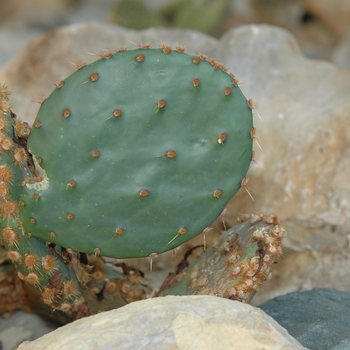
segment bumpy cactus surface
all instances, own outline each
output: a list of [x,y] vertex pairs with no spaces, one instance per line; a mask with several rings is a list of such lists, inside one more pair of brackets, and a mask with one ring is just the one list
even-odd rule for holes
[[42,102],[38,115],[31,129],[11,112],[7,88],[1,87],[1,115],[0,126],[1,138],[0,193],[2,239],[12,261],[17,264],[21,278],[42,290],[42,299],[48,304],[67,312],[83,304],[80,287],[85,287],[89,281],[89,269],[77,252],[117,258],[144,257],[153,256],[174,248],[201,233],[215,220],[235,193],[246,184],[246,174],[252,158],[252,143],[255,133],[252,121],[252,104],[243,95],[234,76],[220,63],[203,55],[191,56],[184,53],[184,48],[163,45],[158,49],[150,49],[148,45],[142,45],[137,50],[118,49],[115,53],[105,52],[95,63],[79,66],[76,72],[58,84],[50,96]]
[[[238,224],[228,230],[211,246],[204,249],[203,245],[193,247],[187,251],[174,272],[169,273],[160,289],[151,287],[150,282],[139,269],[120,260],[116,260],[112,263],[103,261],[102,257],[96,257],[89,255],[85,267],[89,269],[89,279],[82,291],[85,303],[80,303],[79,312],[86,315],[87,304],[91,313],[95,313],[120,307],[128,303],[154,296],[206,294],[247,302],[251,300],[260,286],[270,274],[274,264],[281,256],[281,241],[284,235],[284,230],[275,216],[269,215],[241,215],[238,219]],[[34,311],[63,323],[71,321],[74,315],[58,312],[51,313],[47,306],[42,304],[31,286],[19,280],[1,253],[0,245],[0,258],[3,257],[0,267],[0,275],[8,275],[0,284],[0,314],[6,314],[19,308],[28,311]],[[84,271],[84,264],[80,263],[80,268]]]
[[188,256],[180,263],[175,273],[170,273],[161,288],[160,295],[183,295],[200,294],[213,295],[249,303],[264,280],[270,275],[272,265],[282,256],[281,241],[285,234],[277,217],[270,215],[241,215],[238,219],[238,224],[225,232],[219,241],[215,242],[212,247],[204,251],[200,258],[190,265],[187,261]]
[[10,110],[5,108],[8,101],[5,94],[1,98],[2,113],[0,117],[1,131],[0,140],[2,149],[0,171],[0,190],[1,220],[0,225],[2,241],[8,251],[8,258],[17,265],[19,277],[34,286],[39,287],[42,291],[42,298],[45,303],[68,312],[74,303],[78,304],[81,290],[74,270],[64,262],[61,247],[54,248],[41,240],[24,231],[19,215],[19,211],[23,204],[20,200],[20,192],[22,188],[22,170],[26,169],[27,154],[24,148],[14,142],[18,135],[12,134],[17,122],[25,131],[26,125],[16,120]]
[[240,89],[232,83],[230,75],[207,61],[165,48],[161,49],[121,51],[80,69],[68,78],[43,102],[28,141],[28,151],[36,157],[45,172],[40,182],[25,185],[20,199],[25,202],[20,215],[26,231],[39,238],[81,252],[119,258],[143,257],[169,250],[199,234],[213,222],[240,187],[248,169],[252,156],[252,112]]

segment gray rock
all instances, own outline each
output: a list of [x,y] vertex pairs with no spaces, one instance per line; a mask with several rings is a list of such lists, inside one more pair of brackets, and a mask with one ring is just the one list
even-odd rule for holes
[[255,199],[253,203],[243,190],[235,196],[227,208],[228,219],[238,212],[266,212],[278,214],[288,234],[284,241],[285,257],[276,267],[272,278],[256,296],[256,302],[260,303],[274,295],[299,290],[310,289],[315,286],[333,287],[350,291],[350,279],[341,277],[348,275],[350,260],[346,258],[350,252],[347,235],[350,231],[350,176],[349,169],[350,155],[348,143],[350,136],[348,112],[350,108],[350,72],[341,71],[328,62],[308,60],[300,54],[297,42],[286,31],[266,26],[249,26],[230,31],[222,37],[217,47],[216,56],[236,72],[246,96],[253,98],[256,107],[263,120],[255,119],[258,140],[264,151],[256,147],[256,161],[261,165],[253,164],[250,170],[250,182],[248,187]]
[[182,349],[187,350],[226,349],[293,350],[305,349],[270,317],[260,310],[249,305],[238,302],[211,296],[187,296],[179,297],[169,296],[135,302],[116,310],[106,312],[78,320],[32,342],[26,342],[19,346],[18,350],[51,350],[80,349],[84,350],[95,349],[162,349]]
[[44,320],[40,317],[34,314],[30,314],[20,311],[19,311],[5,319],[0,318],[0,350],[12,350],[16,348],[19,344],[26,340],[34,340],[40,337],[49,332],[55,330],[59,326],[56,322]]
[[333,52],[331,57],[331,61],[340,68],[343,69],[349,69],[350,67],[350,29],[348,29],[343,35],[341,39],[335,48]]
[[292,293],[272,299],[259,306],[263,310],[272,317],[302,344],[311,350],[331,350],[350,349],[350,293],[331,289],[322,289],[316,288],[312,290],[299,293]]

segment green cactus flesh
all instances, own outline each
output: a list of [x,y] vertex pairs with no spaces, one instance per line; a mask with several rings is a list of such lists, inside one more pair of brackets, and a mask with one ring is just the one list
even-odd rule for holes
[[115,52],[79,69],[60,84],[42,104],[28,140],[28,149],[40,163],[44,173],[40,182],[25,185],[20,199],[24,204],[20,211],[24,229],[33,236],[80,252],[120,258],[148,256],[170,250],[199,234],[216,219],[228,202],[240,188],[252,158],[252,111],[239,87],[233,81],[233,76],[226,72],[226,68],[214,61],[188,55],[163,45],[160,49],[141,49]]
[[25,158],[22,147],[15,144],[13,132],[16,123],[20,123],[10,111],[5,112],[0,109],[1,113],[0,120],[0,142],[1,154],[0,177],[0,203],[1,209],[0,238],[8,252],[8,257],[17,266],[19,278],[38,288],[42,291],[42,298],[45,303],[66,311],[71,311],[81,296],[81,290],[74,270],[66,264],[61,255],[61,247],[51,248],[42,240],[32,236],[24,231],[18,213],[21,207],[20,195],[22,187],[23,173],[29,174],[28,170],[23,162]]
[[179,264],[176,273],[170,273],[160,289],[160,295],[184,295],[199,294],[214,295],[249,303],[258,289],[268,276],[274,263],[279,260],[282,254],[281,243],[285,233],[277,217],[270,215],[242,215],[238,219],[239,223],[224,233],[219,241],[215,242],[212,247],[206,249],[198,259],[190,264],[186,262],[189,254],[185,254],[185,259]]

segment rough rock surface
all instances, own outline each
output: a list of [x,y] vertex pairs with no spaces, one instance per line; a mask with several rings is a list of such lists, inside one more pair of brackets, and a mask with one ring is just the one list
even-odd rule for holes
[[350,23],[349,25],[349,29],[343,34],[342,38],[339,42],[335,48],[331,57],[331,61],[337,66],[340,68],[345,69],[350,69]]
[[[257,150],[256,160],[260,165],[253,165],[250,175],[251,179],[250,189],[255,199],[254,204],[242,193],[235,197],[229,206],[228,212],[233,213],[237,211],[250,212],[262,211],[275,213],[281,218],[287,231],[287,237],[284,242],[286,255],[270,284],[264,284],[264,290],[269,291],[275,288],[282,292],[310,289],[315,286],[326,287],[332,286],[339,289],[350,290],[350,280],[341,278],[349,269],[350,196],[350,154],[349,150],[350,128],[349,112],[350,108],[350,85],[349,72],[340,71],[327,62],[307,60],[301,55],[295,41],[284,32],[270,27],[256,27],[252,26],[239,28],[223,37],[218,46],[218,57],[234,70],[243,83],[244,92],[255,100],[258,111],[265,122],[256,121],[259,141],[264,151]],[[264,300],[263,291],[258,298],[257,302]]]
[[58,327],[58,323],[51,321],[45,321],[40,317],[34,314],[29,314],[22,311],[18,311],[10,317],[6,319],[0,318],[0,350],[10,350],[14,349],[18,347],[20,343],[26,340],[34,340],[55,329]]
[[19,350],[51,350],[80,349],[84,350],[93,349],[181,349],[187,350],[216,349],[249,349],[272,350],[276,349],[293,350],[304,348],[270,317],[259,309],[242,303],[211,296],[194,296],[178,297],[170,296],[161,298],[150,299],[133,303],[119,309],[103,313],[76,321],[32,342],[26,342],[19,346]]
[[300,1],[308,12],[312,14],[321,20],[328,29],[332,31],[336,35],[341,36],[349,27],[350,5],[349,1],[345,0],[335,0],[331,1],[325,0],[300,0]]
[[243,189],[230,203],[225,219],[226,224],[230,225],[239,212],[254,213],[264,212],[278,215],[287,229],[287,237],[285,241],[285,257],[276,267],[273,277],[256,296],[256,303],[260,303],[274,296],[292,291],[310,289],[316,286],[350,290],[350,280],[342,277],[347,276],[350,266],[350,248],[349,244],[350,220],[350,143],[350,99],[350,72],[340,70],[328,62],[308,60],[301,55],[297,42],[289,33],[276,27],[251,25],[228,31],[219,41],[194,31],[174,30],[153,28],[143,31],[135,31],[93,23],[60,28],[34,40],[0,71],[0,82],[8,84],[13,91],[12,100],[15,113],[31,122],[40,106],[32,101],[39,101],[50,93],[54,86],[48,81],[57,82],[72,72],[74,67],[70,62],[92,61],[99,58],[86,52],[99,53],[101,49],[115,49],[121,46],[135,47],[130,41],[138,44],[142,42],[179,44],[186,45],[188,53],[202,52],[214,57],[232,69],[241,83],[241,87],[248,98],[252,98],[259,114],[264,119],[255,118],[258,141],[264,151],[256,147],[256,161],[251,168],[248,188],[255,198],[253,203]]
[[272,317],[307,348],[311,350],[350,350],[350,293],[329,289],[321,289],[317,288],[312,290],[299,293],[292,293],[272,299],[261,305],[259,307]]

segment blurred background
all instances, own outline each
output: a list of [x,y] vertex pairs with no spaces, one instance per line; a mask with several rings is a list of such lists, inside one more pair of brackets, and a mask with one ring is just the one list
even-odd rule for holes
[[275,25],[287,29],[296,37],[303,52],[306,56],[312,58],[329,60],[341,68],[350,68],[350,0],[344,0],[49,0],[0,0],[0,66],[5,63],[30,39],[59,26],[89,21],[97,21],[137,29],[142,29],[154,26],[176,27],[194,29],[215,37],[219,37],[230,28],[253,23],[258,24],[262,23]]

